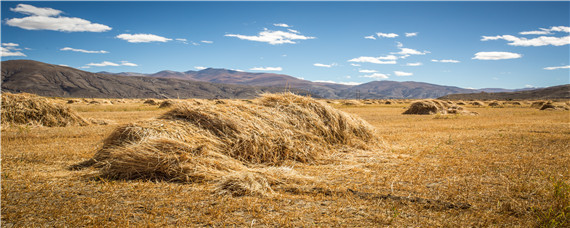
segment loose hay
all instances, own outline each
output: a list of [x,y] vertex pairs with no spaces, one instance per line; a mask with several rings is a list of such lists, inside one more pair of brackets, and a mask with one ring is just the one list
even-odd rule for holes
[[217,181],[217,191],[238,196],[244,194],[263,195],[272,193],[270,186],[295,180],[290,172],[278,172],[274,169],[247,167],[255,164],[268,165],[279,165],[286,160],[310,163],[344,148],[363,149],[379,148],[380,143],[374,129],[366,122],[313,99],[288,93],[283,94],[266,94],[259,98],[249,102],[233,101],[215,105],[209,104],[200,105],[189,103],[177,103],[172,110],[151,121],[142,121],[119,127],[106,139],[102,148],[89,160],[72,167],[77,168],[92,166],[100,169],[102,176],[109,178],[126,179],[156,179],[186,182]]
[[36,95],[24,93],[20,94],[2,93],[1,118],[2,125],[23,124],[51,127],[80,126],[90,125],[88,121],[80,116],[68,107],[52,102],[45,98]]
[[148,99],[144,101],[143,104],[156,105],[160,104],[159,103],[153,99]]
[[410,106],[403,114],[427,115],[438,114],[457,114],[476,115],[476,112],[471,112],[466,110],[462,107],[460,107],[453,105],[449,105],[449,103],[437,100],[422,100],[420,101],[413,102]]
[[171,100],[166,100],[162,102],[161,102],[159,106],[159,108],[168,108],[173,107],[176,103],[175,101]]

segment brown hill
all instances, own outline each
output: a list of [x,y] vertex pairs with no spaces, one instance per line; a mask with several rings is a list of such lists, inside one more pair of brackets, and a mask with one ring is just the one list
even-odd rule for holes
[[340,92],[339,96],[349,98],[357,98],[358,95],[362,99],[391,99],[414,98],[418,98],[422,99],[429,98],[433,98],[455,93],[466,93],[475,92],[473,90],[450,86],[445,86],[426,83],[409,81],[405,82],[387,81],[375,81],[363,84],[362,84]]
[[[170,78],[158,78],[134,76],[126,76],[92,73],[72,68],[29,60],[12,60],[3,62],[1,67],[2,91],[17,93],[24,92],[37,94],[43,96],[76,97],[121,98],[235,98],[252,98],[263,92],[283,92],[285,88],[267,87],[255,87],[243,85],[235,85],[219,84]],[[299,93],[305,93],[307,91],[295,90]]]
[[544,88],[524,91],[509,92],[491,93],[484,93],[486,92],[467,94],[452,94],[441,97],[438,99],[459,100],[513,100],[536,99],[570,99],[570,84],[565,84],[567,85],[562,85]]

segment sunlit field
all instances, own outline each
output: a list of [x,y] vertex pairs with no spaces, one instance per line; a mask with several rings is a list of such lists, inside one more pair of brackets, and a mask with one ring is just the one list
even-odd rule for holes
[[503,105],[495,107],[464,105],[479,115],[402,115],[411,101],[363,102],[329,101],[330,105],[343,111],[360,117],[375,127],[384,145],[374,150],[349,150],[338,152],[318,161],[305,163],[290,161],[281,164],[312,180],[306,186],[274,188],[275,194],[262,196],[256,195],[235,196],[216,193],[214,182],[188,183],[141,180],[118,180],[98,177],[96,169],[68,170],[70,166],[91,158],[103,145],[103,141],[117,126],[158,116],[170,110],[156,105],[143,104],[144,100],[135,99],[91,104],[84,102],[66,104],[67,100],[59,99],[54,101],[69,106],[84,118],[98,120],[104,123],[70,127],[2,126],[1,145],[2,186],[1,211],[2,227],[66,226],[70,227],[93,226],[109,227],[142,226],[162,227],[167,226],[320,226],[324,227],[335,226],[361,227],[366,226],[449,226],[516,226],[531,227],[535,226],[570,227],[570,112],[561,110],[544,111],[530,107],[530,102],[525,101],[520,105]]

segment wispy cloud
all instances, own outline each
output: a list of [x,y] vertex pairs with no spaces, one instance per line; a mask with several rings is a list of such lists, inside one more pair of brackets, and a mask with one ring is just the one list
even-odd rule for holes
[[353,66],[358,67],[362,66],[359,64],[351,63],[350,65]]
[[254,67],[249,70],[260,71],[282,71],[282,67]]
[[[365,63],[384,64],[396,64],[396,59],[397,61],[398,57],[393,55],[389,55],[385,56],[375,57],[363,56],[359,57],[348,60],[348,62],[356,62]],[[388,60],[389,61],[384,61],[384,60]],[[357,66],[360,66],[358,63]]]
[[357,72],[364,73],[376,73],[379,71],[373,70],[362,69]]
[[525,35],[542,35],[553,34],[553,32],[565,32],[570,33],[570,27],[564,26],[553,26],[549,29],[543,28],[539,28],[539,30],[531,31],[527,31],[521,32],[518,34]]
[[418,35],[418,32],[414,32],[412,33],[405,33],[405,36],[408,37],[413,37]]
[[314,66],[319,67],[331,68],[331,67],[336,65],[335,63],[331,64],[326,64],[317,63],[313,64]]
[[430,60],[433,62],[448,63],[458,63],[461,61],[450,59],[445,59],[439,60],[434,59]]
[[104,61],[100,63],[90,63],[86,65],[88,67],[81,67],[84,68],[88,68],[92,66],[95,67],[115,66],[138,66],[137,64],[131,63],[127,61],[121,61],[121,63],[120,64],[108,61]]
[[24,57],[26,56],[24,53],[20,52],[19,44],[13,43],[2,43],[0,47],[1,55],[3,57],[13,57],[20,56]]
[[546,70],[550,70],[565,69],[570,69],[570,65],[567,65],[565,66],[548,67],[543,68]]
[[92,51],[81,49],[77,49],[69,47],[65,47],[60,49],[62,51],[69,51],[85,53],[94,54],[105,54],[110,52],[103,50],[96,51]]
[[386,79],[390,77],[388,77],[389,75],[387,74],[377,73],[373,73],[369,75],[364,75],[359,77],[369,78]]
[[394,71],[394,74],[397,76],[411,76],[414,74],[412,73],[400,71]]
[[207,69],[206,67],[202,66],[195,66],[194,68],[198,70],[202,70]]
[[495,60],[512,59],[521,58],[522,56],[521,54],[509,52],[479,52],[475,54],[475,56],[471,59],[486,60]]
[[277,23],[272,25],[274,25],[274,26],[287,28],[292,27],[284,23]]
[[415,62],[417,63],[407,63],[406,66],[419,66],[424,65],[420,62]]
[[204,43],[209,44],[215,43],[213,41],[204,40],[200,41],[200,42]]
[[394,38],[399,36],[398,34],[392,33],[380,33],[380,32],[376,34],[378,37],[383,38]]
[[14,8],[10,8],[11,11],[29,15],[29,16],[21,18],[13,18],[5,20],[7,25],[17,27],[28,30],[47,30],[67,32],[103,32],[111,30],[112,28],[106,25],[91,22],[82,18],[60,16],[62,11],[50,8],[41,8],[26,4],[19,4]]
[[504,40],[509,41],[508,45],[515,46],[545,46],[550,45],[557,46],[561,46],[570,44],[570,36],[560,37],[542,36],[535,38],[530,39],[517,37],[510,35],[501,35],[499,36],[483,36],[481,41],[498,40],[500,39]]
[[400,47],[400,52],[391,52],[391,54],[394,54],[401,55],[401,58],[405,58],[411,55],[424,55],[431,52],[427,51],[419,51],[414,49],[408,48],[406,48]]
[[288,29],[287,30],[293,33],[300,33],[298,30]]
[[281,31],[275,31],[264,29],[266,30],[259,32],[258,36],[252,36],[236,34],[226,34],[225,37],[235,37],[244,40],[255,41],[260,42],[264,42],[268,43],[272,45],[283,44],[287,43],[290,44],[294,44],[297,42],[294,40],[302,40],[315,39],[316,37],[305,36],[300,34],[296,33]]
[[375,40],[377,39],[372,35],[368,36],[363,37],[366,39],[370,39]]
[[172,40],[172,39],[152,34],[120,34],[115,37],[127,41],[131,43],[140,43],[159,42],[167,42]]

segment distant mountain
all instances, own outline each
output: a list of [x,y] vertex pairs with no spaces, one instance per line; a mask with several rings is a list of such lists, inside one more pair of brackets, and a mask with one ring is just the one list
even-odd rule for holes
[[340,92],[338,96],[350,98],[355,98],[358,96],[363,99],[390,99],[413,98],[434,98],[454,93],[470,93],[475,92],[475,90],[465,89],[457,87],[448,86],[444,86],[426,83],[409,81],[405,82],[387,81],[374,81],[346,89]]
[[570,84],[563,85],[550,87],[537,89],[512,92],[488,93],[484,92],[467,94],[452,94],[441,97],[439,99],[462,100],[511,100],[534,99],[570,99]]
[[[283,92],[286,88],[268,87],[259,87],[240,85],[219,84],[170,78],[156,78],[145,76],[126,76],[95,73],[87,72],[72,68],[29,60],[11,60],[2,62],[1,69],[1,76],[2,82],[1,87],[3,92],[26,92],[46,96],[74,97],[121,98],[245,98],[252,98],[263,92]],[[299,93],[307,93],[306,91],[295,90]]]

